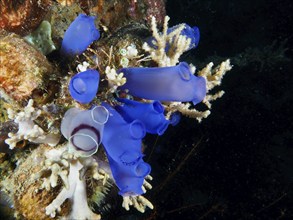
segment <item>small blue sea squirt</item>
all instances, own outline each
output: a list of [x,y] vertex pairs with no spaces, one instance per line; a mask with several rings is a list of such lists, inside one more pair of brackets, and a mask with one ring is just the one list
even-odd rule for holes
[[84,14],[79,14],[77,18],[71,23],[69,27],[66,31],[62,42],[61,51],[62,54],[67,57],[73,57],[73,56],[82,54],[87,48],[90,44],[99,39],[100,35],[98,29],[96,29],[94,21],[95,21],[95,17],[93,16],[88,16]]
[[90,70],[92,69],[81,72],[73,76],[70,81],[69,86],[69,91],[73,99],[83,104],[86,104],[92,101],[96,95],[98,89],[99,81],[99,72],[96,70]]

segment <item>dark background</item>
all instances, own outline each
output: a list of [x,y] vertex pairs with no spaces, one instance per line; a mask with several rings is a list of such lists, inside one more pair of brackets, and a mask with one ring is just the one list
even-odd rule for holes
[[289,0],[273,0],[269,1],[259,0],[210,0],[167,0],[167,13],[171,18],[169,26],[184,22],[190,25],[197,25],[201,32],[201,39],[198,48],[184,55],[181,59],[194,63],[199,69],[212,60],[216,64],[229,57],[234,67],[224,78],[221,88],[226,92],[222,98],[214,102],[212,108],[212,114],[199,125],[194,119],[182,118],[181,123],[173,128],[169,128],[163,136],[158,138],[153,136],[148,138],[147,160],[152,166],[153,186],[154,188],[145,195],[154,203],[155,209],[142,215],[116,210],[112,216],[130,219],[293,219],[293,133],[292,126],[293,100],[292,53],[292,19],[293,3]]

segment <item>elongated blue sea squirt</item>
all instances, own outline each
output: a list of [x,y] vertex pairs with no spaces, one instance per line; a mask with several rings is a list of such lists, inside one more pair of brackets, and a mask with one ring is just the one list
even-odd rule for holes
[[118,70],[123,73],[127,80],[125,84],[119,89],[126,90],[132,95],[141,98],[153,100],[164,101],[172,101],[187,102],[191,101],[196,104],[202,101],[206,94],[206,82],[204,78],[195,76],[191,73],[189,65],[185,62],[182,62],[177,65],[169,67],[155,67],[145,68],[141,67],[125,68]]

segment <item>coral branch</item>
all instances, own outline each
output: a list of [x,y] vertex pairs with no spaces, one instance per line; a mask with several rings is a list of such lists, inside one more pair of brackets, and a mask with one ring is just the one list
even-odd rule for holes
[[212,62],[208,64],[205,68],[200,71],[199,71],[198,75],[204,77],[206,80],[207,94],[203,102],[210,110],[211,107],[211,101],[215,100],[221,97],[224,93],[224,91],[220,91],[214,94],[209,94],[210,91],[215,87],[220,85],[222,81],[223,76],[227,73],[226,72],[231,70],[232,66],[229,59],[227,59],[227,60],[221,63],[220,65],[213,69],[212,68],[214,64]]
[[10,149],[13,149],[17,144],[19,142],[22,140],[27,140],[34,143],[45,143],[51,145],[49,146],[54,146],[59,142],[60,136],[57,134],[50,133],[46,134],[41,127],[34,123],[34,120],[38,118],[41,114],[41,110],[38,110],[33,107],[33,101],[34,100],[30,99],[27,105],[24,109],[24,110],[18,113],[11,109],[7,109],[8,116],[9,118],[15,120],[13,121],[19,125],[19,129],[17,133],[10,133],[8,134],[9,138],[7,138],[4,142],[8,144]]
[[117,87],[124,85],[126,83],[126,79],[123,74],[122,72],[118,74],[114,68],[110,68],[110,66],[107,66],[105,71],[106,77],[107,75],[108,84],[110,88],[110,92],[112,92],[112,93],[116,91]]
[[71,213],[65,219],[84,219],[82,220],[91,219],[99,220],[101,216],[92,212],[88,205],[87,198],[85,178],[81,174],[85,172],[81,171],[88,166],[94,165],[95,168],[94,160],[91,157],[89,160],[85,160],[81,161],[77,160],[72,160],[70,163],[69,175],[68,176],[69,187],[64,187],[55,199],[51,203],[51,204],[46,207],[46,214],[51,216],[52,218],[56,216],[56,212],[61,211],[61,206],[65,201],[67,199],[71,200],[72,206]]
[[153,209],[153,204],[148,200],[145,197],[141,196],[124,196],[123,199],[122,207],[124,207],[127,211],[129,210],[129,206],[132,206],[142,213],[144,213],[147,206],[148,207],[151,209]]
[[173,113],[177,112],[177,111],[188,117],[193,118],[194,118],[199,122],[201,122],[203,118],[207,118],[210,114],[211,112],[208,110],[202,112],[195,109],[190,109],[191,105],[190,103],[173,102],[165,106],[166,111],[167,109],[167,113],[166,118],[169,119]]
[[[149,52],[152,59],[157,63],[159,67],[170,66],[174,66],[179,62],[179,58],[189,47],[191,43],[190,39],[183,35],[181,35],[181,31],[184,29],[184,25],[179,25],[173,30],[169,33],[167,32],[168,28],[168,22],[170,18],[166,15],[164,22],[163,30],[160,34],[157,27],[157,23],[155,17],[152,17],[151,27],[153,34],[154,39],[152,40],[151,45],[147,43],[144,43],[142,48],[147,52]],[[166,54],[166,48],[169,47],[168,52]]]

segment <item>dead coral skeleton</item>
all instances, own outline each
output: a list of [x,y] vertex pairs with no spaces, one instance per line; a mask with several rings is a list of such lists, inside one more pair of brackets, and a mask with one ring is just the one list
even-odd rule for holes
[[4,142],[8,144],[10,149],[13,149],[17,144],[19,142],[23,140],[27,140],[34,143],[45,143],[51,145],[49,146],[54,146],[59,142],[60,136],[59,134],[47,133],[45,133],[43,129],[33,121],[38,118],[41,114],[41,110],[33,108],[33,101],[34,100],[30,99],[26,107],[21,111],[17,113],[12,109],[11,108],[7,109],[8,117],[18,124],[19,128],[17,132],[18,133],[10,133],[8,134],[9,138],[7,138]]
[[[145,51],[150,53],[151,59],[155,61],[158,65],[160,67],[172,66],[176,65],[179,61],[179,57],[186,51],[187,51],[191,43],[191,39],[190,39],[183,35],[181,35],[181,32],[184,28],[184,24],[180,25],[169,33],[167,32],[168,28],[168,22],[170,18],[166,15],[164,22],[163,29],[162,33],[159,32],[156,21],[155,17],[152,17],[151,27],[153,34],[153,39],[151,43],[154,45],[150,45],[145,42],[142,47]],[[168,52],[166,54],[166,48],[169,46]]]
[[56,214],[56,212],[61,210],[61,206],[65,201],[66,199],[70,199],[72,203],[71,212],[66,218],[67,219],[101,219],[100,215],[94,213],[88,206],[86,190],[86,186],[84,178],[80,177],[80,171],[84,166],[79,160],[72,162],[71,161],[68,178],[69,186],[68,188],[64,187],[55,199],[46,208],[46,214],[54,218]]
[[123,199],[122,207],[124,207],[127,211],[129,210],[129,206],[132,206],[136,208],[136,209],[142,213],[144,213],[147,206],[148,207],[151,209],[153,209],[153,204],[148,200],[145,197],[141,196],[124,196]]
[[114,68],[110,68],[110,66],[107,66],[105,72],[105,73],[107,77],[108,84],[110,88],[110,92],[114,93],[117,89],[120,86],[124,85],[126,83],[126,79],[123,74],[122,72],[118,74]]
[[[96,214],[89,208],[87,200],[86,183],[85,173],[90,171],[90,177],[97,180],[102,181],[104,186],[109,177],[109,175],[98,167],[96,160],[92,157],[81,158],[69,153],[68,153],[66,143],[64,146],[44,152],[46,158],[43,164],[43,169],[39,173],[35,175],[35,179],[42,178],[43,182],[40,189],[44,189],[49,190],[57,186],[59,177],[61,178],[64,186],[61,191],[53,201],[45,208],[46,214],[53,218],[55,217],[57,213],[61,211],[62,204],[68,199],[71,201],[72,205],[71,211],[68,216],[62,218],[65,219],[99,219],[102,217],[98,214]],[[52,171],[50,175],[44,176],[48,171]]]
[[[123,196],[123,200],[122,207],[126,209],[127,211],[131,208],[129,207],[132,206],[139,211],[139,212],[144,213],[147,207],[151,209],[155,208],[154,207],[152,203],[147,199],[143,196],[139,195],[126,195],[128,196]],[[149,174],[145,179],[142,188],[145,194],[146,193],[146,189],[151,189],[152,187],[150,183],[146,180],[151,180],[153,179]]]
[[203,76],[206,80],[206,84],[207,94],[203,101],[203,102],[209,109],[211,108],[211,104],[210,102],[219,98],[224,94],[224,91],[220,91],[214,94],[209,94],[212,89],[217,86],[221,85],[222,79],[226,73],[226,72],[231,70],[232,66],[229,59],[227,59],[227,60],[221,63],[220,65],[213,69],[212,68],[214,64],[212,62],[208,64],[205,68],[198,72],[198,76]]

